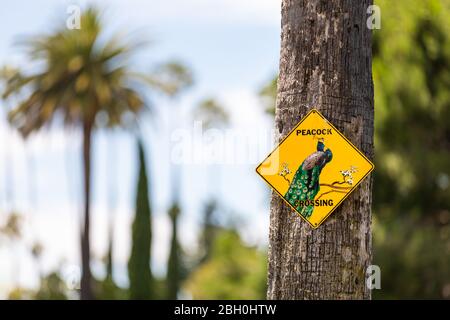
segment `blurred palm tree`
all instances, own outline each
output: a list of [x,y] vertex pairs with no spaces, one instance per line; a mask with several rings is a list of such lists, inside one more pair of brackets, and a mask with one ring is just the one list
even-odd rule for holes
[[[210,129],[219,129],[224,128],[228,126],[230,122],[230,117],[222,104],[216,99],[210,97],[200,101],[194,110],[194,119],[197,121],[201,121],[203,128],[207,130]],[[219,190],[221,178],[221,174],[220,167],[213,162],[209,166],[209,186],[216,186],[216,188],[211,188],[213,194],[210,194],[214,203],[214,199],[218,195],[213,193],[219,193]]]
[[169,211],[169,216],[171,220],[172,226],[172,232],[170,250],[167,266],[167,299],[176,300],[179,292],[181,282],[183,279],[184,267],[183,263],[182,252],[178,239],[178,219],[180,212],[180,208],[178,204],[178,201],[174,201]]
[[275,113],[275,109],[276,101],[277,89],[278,75],[276,75],[262,87],[259,92],[259,95],[261,99],[262,104],[264,107],[266,113],[272,115],[276,114]]
[[[199,245],[201,253],[197,264],[201,264],[208,260],[212,251],[212,246],[219,228],[214,221],[219,205],[216,192],[219,193],[218,187],[220,187],[220,168],[217,168],[214,164],[210,164],[209,181],[209,186],[216,186],[216,188],[211,187],[213,193],[210,195],[210,199],[206,203],[203,213],[203,229],[200,237],[200,241]],[[216,129],[223,128],[229,125],[230,119],[229,115],[220,102],[213,98],[210,97],[200,101],[194,110],[193,114],[195,121],[201,121],[202,125],[206,130],[214,128]]]
[[13,242],[18,240],[22,235],[22,218],[18,213],[14,212],[8,216],[7,220],[3,226],[0,226],[0,235],[3,235],[7,238]]
[[203,126],[207,129],[214,128],[219,128],[227,126],[229,123],[229,115],[224,108],[216,99],[212,98],[206,98],[199,103],[194,111],[194,119],[202,122]]
[[[4,190],[4,202],[2,203],[6,212],[11,213],[14,211],[14,203],[15,199],[14,188],[14,174],[13,176],[14,168],[13,150],[12,146],[11,137],[12,132],[6,129],[5,134],[3,141],[2,149],[3,147],[4,165],[3,171],[4,179],[4,185],[2,186]],[[9,79],[15,76],[19,71],[18,69],[13,67],[9,65],[5,65],[0,68],[0,87],[2,91],[6,88]],[[3,112],[6,112],[7,106],[2,108],[1,115],[3,118]]]
[[167,62],[159,64],[146,78],[150,85],[158,89],[167,96],[172,99],[177,97],[183,92],[189,88],[194,84],[193,75],[190,69],[186,65],[179,61],[175,60],[172,60]]
[[2,244],[2,240],[7,240],[10,245],[11,258],[12,266],[12,274],[11,278],[14,279],[15,285],[18,285],[19,281],[20,269],[20,258],[18,254],[19,252],[20,241],[23,235],[23,217],[18,213],[13,211],[9,215],[3,226],[0,225],[0,245]]
[[33,132],[51,124],[56,119],[62,119],[66,127],[82,127],[83,145],[84,189],[84,219],[81,234],[82,269],[81,290],[81,299],[93,299],[91,284],[90,257],[90,212],[91,144],[93,132],[98,126],[106,126],[110,127],[130,124],[137,113],[143,109],[144,105],[143,97],[133,86],[139,78],[126,66],[126,59],[137,49],[136,44],[126,44],[116,36],[106,40],[103,36],[103,27],[98,9],[89,8],[81,14],[81,30],[70,30],[62,27],[49,34],[38,35],[26,42],[30,60],[39,62],[42,67],[39,72],[29,75],[18,71],[9,79],[3,95],[5,99],[14,94],[25,93],[26,97],[20,104],[8,113],[9,121],[26,137]]
[[[178,240],[178,218],[181,213],[181,207],[179,199],[179,190],[181,183],[181,170],[180,166],[176,166],[172,163],[170,167],[171,194],[172,198],[168,213],[172,226],[172,231],[170,251],[167,266],[167,276],[165,285],[168,299],[177,299],[178,292],[180,288],[180,284],[185,275],[182,249]],[[174,107],[171,111],[172,115],[169,130],[171,131],[179,125],[180,115],[179,107],[175,101],[181,94],[193,85],[194,81],[191,70],[179,61],[173,60],[159,65],[152,71],[151,75],[147,77],[149,84],[158,89],[169,98],[172,100]]]

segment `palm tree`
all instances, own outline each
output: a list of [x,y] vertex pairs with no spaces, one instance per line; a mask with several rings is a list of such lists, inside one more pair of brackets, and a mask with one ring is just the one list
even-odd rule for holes
[[[4,179],[4,210],[9,213],[14,210],[14,205],[15,197],[13,184],[14,180],[13,171],[14,173],[14,162],[12,149],[11,134],[11,130],[5,130],[6,137],[3,141],[4,159],[4,163],[5,163],[3,171]],[[4,65],[0,70],[0,78],[1,90],[5,90],[9,79],[15,76],[19,72],[18,69],[8,65]],[[3,118],[3,112],[8,109],[8,106],[3,106],[1,114]]]
[[[217,211],[219,205],[218,200],[219,195],[215,193],[220,191],[220,168],[216,168],[216,165],[213,163],[209,165],[210,170],[209,175],[209,185],[211,187],[212,193],[204,208],[203,215],[203,227],[200,244],[203,251],[198,263],[204,263],[210,256],[211,250],[217,231],[217,227],[214,222],[214,215]],[[215,99],[210,97],[199,102],[194,111],[194,119],[197,121],[201,121],[202,125],[205,129],[217,128],[223,128],[229,125],[229,115],[221,104]],[[216,186],[215,189],[211,186]]]
[[[82,273],[81,286],[81,299],[93,299],[91,284],[90,259],[90,239],[91,147],[93,132],[99,125],[112,127],[126,124],[124,119],[129,119],[128,115],[135,115],[145,107],[142,95],[133,87],[135,76],[126,65],[126,60],[137,46],[123,43],[116,37],[105,40],[102,32],[103,28],[98,10],[91,7],[82,13],[80,30],[70,30],[62,27],[49,34],[35,36],[26,42],[30,59],[39,62],[43,67],[40,71],[30,75],[19,73],[9,79],[3,98],[7,98],[13,94],[30,92],[25,99],[15,108],[9,112],[9,121],[26,137],[32,132],[50,124],[56,119],[62,119],[66,127],[77,127],[82,128],[84,181],[84,219],[82,223],[81,240]],[[98,115],[105,121],[96,121]]]
[[[221,103],[215,99],[210,97],[203,100],[198,104],[194,110],[194,119],[201,122],[204,129],[217,129],[224,128],[228,126],[231,118]],[[210,186],[218,186],[215,188],[211,188],[212,193],[211,195],[212,199],[218,195],[213,193],[219,192],[220,184],[220,169],[214,163],[210,163],[209,168],[210,172],[209,173]]]
[[[282,24],[280,67],[275,114],[276,131],[280,142],[307,112],[312,107],[321,110],[327,118],[367,155],[373,157],[374,108],[372,74],[371,30],[366,27],[366,11],[372,0],[328,1],[316,6],[297,0],[282,0]],[[372,182],[367,178],[319,229],[313,230],[305,223],[296,217],[280,197],[273,193],[271,205],[267,299],[368,299],[372,295],[366,284],[365,273],[371,262],[371,218]]]
[[151,86],[158,88],[167,96],[172,99],[177,98],[184,91],[193,85],[194,82],[192,73],[190,69],[185,65],[181,62],[176,60],[172,60],[158,65],[151,73],[152,74],[146,77],[146,78]]
[[207,129],[212,128],[219,128],[227,126],[229,123],[229,115],[224,108],[216,99],[212,98],[206,98],[199,103],[194,111],[194,118],[198,121],[202,121],[203,126]]
[[178,239],[178,219],[180,212],[180,208],[178,204],[178,201],[174,201],[168,212],[169,216],[171,220],[172,231],[170,249],[167,265],[167,299],[172,300],[176,300],[178,296],[179,291],[181,282],[183,279],[184,267],[183,263],[182,252]]
[[[177,296],[183,276],[183,264],[182,249],[178,241],[178,218],[181,213],[181,207],[179,203],[179,187],[181,184],[181,177],[180,168],[171,164],[170,169],[170,174],[172,203],[168,210],[168,214],[171,220],[172,227],[172,231],[170,251],[167,266],[167,276],[166,283],[168,299],[177,299]],[[157,88],[169,98],[171,99],[175,108],[171,110],[173,116],[171,117],[170,132],[179,124],[180,111],[175,100],[186,90],[193,85],[193,76],[191,71],[183,64],[175,60],[159,65],[152,73],[152,75],[157,75],[157,77],[148,76],[147,78],[150,85]]]

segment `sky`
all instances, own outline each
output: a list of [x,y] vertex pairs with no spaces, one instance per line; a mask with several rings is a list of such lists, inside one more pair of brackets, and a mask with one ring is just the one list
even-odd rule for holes
[[[152,206],[154,215],[154,240],[152,264],[156,274],[163,275],[168,251],[170,228],[167,212],[171,199],[170,171],[177,167],[181,173],[180,190],[182,213],[180,224],[180,241],[187,251],[194,250],[202,210],[207,200],[214,196],[224,206],[225,220],[237,220],[242,236],[246,242],[264,247],[267,243],[269,191],[253,169],[271,151],[273,138],[271,117],[265,115],[257,94],[260,88],[271,79],[278,69],[280,22],[280,0],[194,0],[140,1],[136,0],[88,1],[63,1],[51,0],[31,1],[17,0],[3,3],[0,13],[0,64],[18,66],[25,69],[32,68],[17,41],[40,32],[51,32],[55,25],[66,23],[68,5],[86,6],[95,2],[104,12],[103,18],[108,31],[149,39],[151,44],[140,52],[131,63],[140,72],[150,71],[158,63],[175,59],[184,63],[194,72],[195,85],[175,102],[154,93],[148,97],[155,109],[152,121],[148,115],[142,119],[142,131],[150,173]],[[0,225],[4,223],[8,212],[15,210],[23,216],[23,240],[10,244],[0,239],[0,298],[13,286],[34,287],[38,284],[35,265],[27,253],[31,244],[38,240],[45,248],[40,268],[43,273],[61,267],[66,281],[75,281],[79,275],[78,223],[82,212],[80,136],[76,130],[68,131],[56,126],[33,135],[25,142],[5,124],[4,108],[13,106],[13,102],[1,102],[0,115]],[[111,132],[99,131],[94,139],[92,226],[93,273],[101,277],[103,271],[100,259],[104,256],[107,245],[107,229],[109,218],[115,221],[114,277],[120,285],[127,286],[126,265],[130,247],[130,226],[133,217],[136,175],[137,171],[135,138],[131,133],[118,129]],[[198,102],[207,97],[215,97],[231,116],[229,128],[204,131],[193,119],[192,110]]]

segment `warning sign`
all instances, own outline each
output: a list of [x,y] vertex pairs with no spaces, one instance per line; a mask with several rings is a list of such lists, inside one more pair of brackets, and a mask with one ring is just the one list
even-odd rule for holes
[[314,228],[318,227],[334,210],[358,185],[373,169],[374,165],[318,111],[313,109],[303,118],[267,158],[257,167],[256,171],[294,210]]

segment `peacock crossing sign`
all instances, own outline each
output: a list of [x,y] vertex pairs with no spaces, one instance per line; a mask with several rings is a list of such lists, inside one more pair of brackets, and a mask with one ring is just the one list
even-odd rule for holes
[[360,151],[317,110],[313,109],[307,114],[256,169],[257,173],[305,220],[314,228],[318,227],[342,202],[375,167],[370,160]]

